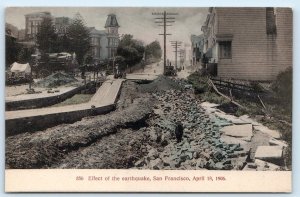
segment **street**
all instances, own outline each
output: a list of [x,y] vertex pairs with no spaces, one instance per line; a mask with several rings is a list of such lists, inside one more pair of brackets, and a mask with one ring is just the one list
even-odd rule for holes
[[[173,79],[161,75],[151,83],[145,84],[138,84],[131,81],[123,82],[116,110],[105,115],[91,116],[70,124],[62,124],[32,133],[24,133],[8,137],[6,141],[6,168],[67,168],[134,169],[182,169],[255,170],[251,167],[255,165],[258,170],[271,170],[280,169],[279,165],[269,163],[270,169],[255,162],[255,153],[258,147],[267,146],[272,138],[275,144],[280,142],[269,134],[262,131],[252,132],[252,124],[257,125],[249,120],[241,119],[227,114],[215,108],[216,104],[203,103],[198,99],[185,81],[188,72],[186,68],[179,76]],[[176,142],[175,129],[178,122],[183,124],[183,137],[181,142]],[[245,133],[238,132],[226,134],[226,127],[237,127],[241,124],[245,126]],[[141,75],[147,75],[158,69],[156,63],[147,66]],[[139,75],[139,71],[133,74]],[[158,71],[162,72],[161,66]],[[95,95],[95,99],[100,98]]]

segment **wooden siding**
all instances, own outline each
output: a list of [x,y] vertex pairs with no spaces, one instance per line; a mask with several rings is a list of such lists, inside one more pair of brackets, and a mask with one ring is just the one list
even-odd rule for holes
[[276,12],[276,17],[277,35],[276,39],[277,53],[277,60],[278,68],[277,72],[280,72],[286,69],[287,67],[292,66],[293,54],[293,22],[292,9],[290,8],[277,8],[275,14]]
[[[277,25],[277,35],[267,35],[266,30],[266,8],[216,8],[217,18],[217,35],[228,34],[233,34],[232,45],[232,60],[227,60],[219,59],[218,64],[218,75],[221,77],[237,78],[251,80],[273,80],[281,69],[282,70],[292,63],[291,59],[292,49],[291,47],[292,41],[290,34],[292,25],[291,18],[291,11],[288,9],[278,9],[276,17]],[[286,52],[282,52],[283,49]]]

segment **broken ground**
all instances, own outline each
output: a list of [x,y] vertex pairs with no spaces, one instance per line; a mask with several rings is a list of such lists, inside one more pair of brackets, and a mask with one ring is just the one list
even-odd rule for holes
[[[272,137],[258,130],[251,131],[250,139],[241,139],[235,136],[225,135],[223,129],[227,126],[233,125],[233,123],[224,118],[215,115],[216,110],[221,114],[220,110],[202,107],[202,102],[194,93],[193,89],[183,80],[172,79],[164,77],[160,77],[151,83],[147,84],[139,84],[128,81],[124,83],[121,92],[120,98],[117,104],[117,110],[108,114],[85,118],[75,123],[59,125],[45,130],[33,133],[25,133],[6,138],[6,168],[18,169],[23,168],[82,168],[105,169],[126,169],[130,168],[143,169],[207,169],[238,170],[246,169],[253,170],[276,170],[283,169],[284,165],[280,166],[263,161],[255,157],[255,152],[258,146],[268,146]],[[184,127],[184,134],[182,142],[177,143],[174,131],[178,121],[182,122]]]

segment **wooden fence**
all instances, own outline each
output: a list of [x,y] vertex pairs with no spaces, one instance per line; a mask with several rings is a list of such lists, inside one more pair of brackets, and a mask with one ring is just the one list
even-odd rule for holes
[[215,86],[219,88],[220,89],[227,89],[229,91],[236,91],[245,93],[256,94],[264,93],[264,91],[258,89],[253,86],[249,85],[241,84],[223,80],[220,78],[211,78],[211,79]]

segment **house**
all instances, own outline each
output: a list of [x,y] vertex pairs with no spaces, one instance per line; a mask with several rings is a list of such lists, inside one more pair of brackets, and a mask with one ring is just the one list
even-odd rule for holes
[[[100,62],[101,60],[112,59],[116,56],[117,48],[119,44],[119,37],[118,28],[120,27],[118,23],[117,18],[115,14],[109,14],[106,21],[105,26],[105,30],[98,30],[94,27],[90,27],[91,47],[90,55],[93,57],[93,62]],[[46,18],[53,18],[53,22],[56,32],[60,37],[66,34],[68,26],[72,23],[72,19],[65,17],[52,17],[51,12],[36,12],[34,13],[26,14],[25,17],[26,24],[25,27],[25,40],[19,43],[29,47],[35,46],[35,39],[42,21]]]
[[70,24],[72,23],[72,19],[71,19],[68,17],[55,17],[54,22],[55,29],[57,34],[59,35],[57,36],[62,36],[66,34],[67,33],[67,29]]
[[119,35],[118,30],[120,26],[119,25],[115,14],[109,14],[106,21],[105,26],[106,31],[107,35],[108,43],[107,49],[108,47],[108,58],[113,58],[115,55],[116,57],[117,48],[119,44]]
[[209,8],[209,12],[202,28],[204,35],[204,52],[211,63],[217,64],[217,73],[218,77],[252,80],[266,81],[275,79],[279,72],[284,71],[287,67],[292,66],[292,10],[289,8]]
[[98,62],[100,61],[108,58],[108,40],[107,35],[105,30],[98,30],[94,27],[90,27],[89,30],[90,30],[91,44],[91,55],[93,58],[94,62]]
[[39,30],[39,28],[42,22],[45,18],[50,18],[52,17],[50,12],[36,12],[34,13],[26,14],[25,17],[25,39],[28,40],[33,40],[35,39],[37,34]]
[[200,63],[201,58],[203,54],[204,39],[204,35],[203,34],[198,36],[196,35],[191,35],[191,44],[192,60],[192,65],[194,66],[199,63]]
[[114,58],[116,56],[117,48],[119,44],[119,39],[118,28],[120,27],[117,21],[116,15],[114,14],[109,14],[106,21],[105,26],[105,30],[98,30],[94,27],[89,27],[91,39],[91,56],[93,57],[93,61],[95,62],[99,62],[103,60],[106,60]]

